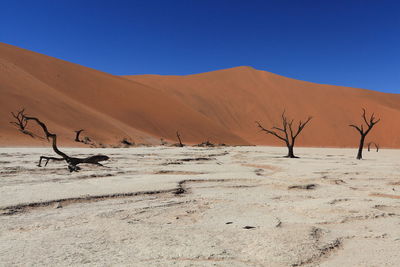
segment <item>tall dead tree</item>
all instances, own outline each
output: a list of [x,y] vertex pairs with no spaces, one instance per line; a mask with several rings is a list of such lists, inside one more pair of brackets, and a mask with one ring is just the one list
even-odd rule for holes
[[[363,109],[362,117],[363,121],[360,126],[354,125],[355,124],[351,124],[348,126],[355,128],[360,134],[360,139],[358,152],[356,158],[360,160],[362,159],[362,152],[364,145],[365,139],[367,135],[371,130],[374,126],[376,124],[380,121],[380,119],[376,119],[373,112],[369,119],[367,119],[366,112],[366,111],[363,107],[362,111]],[[367,127],[368,128],[364,129],[364,121]]]
[[40,126],[44,133],[47,140],[52,139],[52,145],[53,151],[61,157],[55,157],[41,156],[39,160],[38,166],[41,168],[42,160],[46,160],[45,165],[46,167],[50,160],[57,161],[67,161],[69,171],[71,172],[80,170],[79,164],[92,164],[100,166],[104,166],[99,162],[105,161],[109,159],[109,157],[104,155],[96,155],[84,158],[71,157],[66,154],[58,149],[57,144],[57,135],[49,132],[47,126],[41,121],[38,118],[34,117],[27,116],[23,113],[23,121],[25,121],[25,126],[30,121],[34,121]]
[[270,130],[265,128],[257,121],[256,122],[257,126],[263,131],[276,137],[285,142],[288,149],[288,155],[285,157],[292,158],[298,158],[294,154],[293,150],[295,143],[296,139],[301,132],[307,124],[311,121],[312,117],[310,115],[305,122],[299,121],[297,129],[293,129],[293,120],[289,120],[286,116],[284,110],[281,116],[282,125],[281,127],[273,126]]

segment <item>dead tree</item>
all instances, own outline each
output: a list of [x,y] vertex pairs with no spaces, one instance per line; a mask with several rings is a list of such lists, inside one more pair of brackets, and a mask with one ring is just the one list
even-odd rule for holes
[[41,156],[39,160],[38,166],[42,168],[42,160],[46,161],[44,166],[46,166],[50,160],[57,161],[67,161],[69,171],[71,172],[80,170],[79,164],[92,164],[100,166],[104,166],[99,162],[105,161],[109,159],[109,157],[104,155],[96,155],[84,158],[71,157],[66,154],[58,149],[57,144],[57,135],[49,132],[47,126],[36,117],[30,117],[23,114],[23,121],[27,121],[26,122],[25,126],[29,121],[33,121],[37,123],[41,128],[45,134],[46,140],[52,139],[52,147],[55,153],[61,157],[55,157]]
[[83,141],[79,139],[79,137],[82,131],[83,133],[84,129],[80,129],[80,130],[75,131],[76,135],[75,140],[77,142],[83,142]]
[[[362,158],[362,152],[364,145],[365,139],[367,135],[371,130],[374,126],[376,124],[380,121],[380,119],[376,119],[373,112],[369,119],[367,119],[366,115],[366,111],[363,107],[362,111],[363,109],[362,117],[363,121],[360,126],[354,125],[355,124],[351,124],[348,126],[355,128],[360,134],[360,138],[359,147],[356,159],[361,160]],[[364,121],[367,126],[367,129],[364,129]]]
[[[310,115],[305,122],[300,121],[297,127],[297,131],[293,129],[293,120],[289,120],[286,116],[284,111],[281,116],[282,126],[280,127],[274,126],[269,130],[265,128],[257,121],[256,122],[257,126],[263,131],[274,136],[283,141],[284,141],[288,149],[288,155],[285,157],[292,158],[297,158],[294,154],[293,148],[294,148],[296,138],[297,138],[307,124],[311,121],[312,117]],[[279,135],[278,132],[282,132]]]
[[176,133],[177,138],[179,142],[178,146],[183,147],[184,146],[181,140],[181,137],[178,131]]
[[380,151],[379,150],[379,144],[377,144],[374,142],[369,142],[368,145],[368,151],[369,153],[372,144],[374,144],[375,148],[376,148],[376,152]]

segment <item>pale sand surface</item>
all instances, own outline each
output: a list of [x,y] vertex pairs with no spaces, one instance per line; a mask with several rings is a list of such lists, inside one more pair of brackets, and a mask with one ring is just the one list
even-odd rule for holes
[[[69,173],[63,163],[51,163],[45,168],[35,167],[40,154],[53,155],[50,148],[0,148],[0,266],[74,266],[78,265],[97,266],[123,265],[134,266],[397,266],[400,261],[400,150],[382,150],[378,153],[364,151],[365,160],[355,161],[356,149],[299,148],[294,151],[301,159],[288,159],[280,157],[286,153],[286,148],[259,147],[184,148],[149,147],[124,149],[64,149],[72,155],[102,153],[110,156],[111,160],[105,164],[109,168],[84,166],[79,173]],[[311,189],[289,189],[289,186],[315,184]],[[207,158],[189,161],[181,159]],[[255,228],[244,229],[247,225]]]

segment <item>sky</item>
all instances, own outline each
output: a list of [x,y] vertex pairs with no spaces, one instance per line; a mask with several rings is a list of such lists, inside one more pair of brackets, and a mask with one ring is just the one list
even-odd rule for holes
[[199,73],[245,65],[289,77],[318,83],[356,87],[400,94],[400,1],[396,0],[190,0],[114,0],[110,1],[92,0],[0,0],[0,41],[117,75],[151,74],[174,75],[183,75]]

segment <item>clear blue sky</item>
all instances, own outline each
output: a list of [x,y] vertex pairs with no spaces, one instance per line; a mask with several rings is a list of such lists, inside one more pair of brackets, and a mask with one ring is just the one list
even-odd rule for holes
[[127,1],[115,0],[109,1],[93,0],[0,0],[0,41],[118,75],[131,74],[168,74],[185,75],[244,65],[298,79],[320,83],[340,85],[400,93],[400,0],[394,0],[277,0],[273,1],[241,0],[156,0]]

